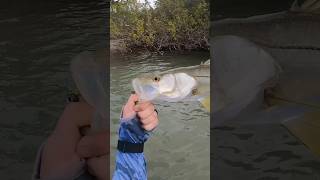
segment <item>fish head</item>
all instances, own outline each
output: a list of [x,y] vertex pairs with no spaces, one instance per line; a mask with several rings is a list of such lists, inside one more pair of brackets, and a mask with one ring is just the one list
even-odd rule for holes
[[159,97],[159,79],[161,78],[159,74],[157,73],[146,73],[132,80],[132,85],[135,91],[139,96],[141,100],[149,101],[155,99],[158,95]]
[[153,73],[145,74],[132,80],[132,84],[135,91],[139,95],[140,99],[148,101],[156,99],[160,100],[173,101],[178,101],[182,99],[191,94],[193,90],[197,83],[195,79],[190,75],[180,72],[182,73],[165,73],[167,74]]

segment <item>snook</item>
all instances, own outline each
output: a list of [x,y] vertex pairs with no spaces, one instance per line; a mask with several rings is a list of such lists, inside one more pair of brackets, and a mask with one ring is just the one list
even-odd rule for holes
[[210,59],[204,63],[198,65],[186,67],[181,67],[174,69],[169,70],[162,72],[155,72],[151,73],[143,74],[136,78],[132,80],[132,85],[136,93],[139,94],[141,100],[145,100],[152,101],[152,100],[173,102],[184,101],[200,101],[209,112],[210,110]]
[[[211,28],[210,37],[211,41],[215,36],[230,35],[239,36],[249,40],[262,47],[275,58],[280,65],[288,70],[293,71],[304,69],[315,70],[320,68],[319,58],[320,52],[320,14],[301,13],[286,11],[288,12],[282,12],[245,18],[230,18],[211,22]],[[301,62],[303,58],[304,63]]]

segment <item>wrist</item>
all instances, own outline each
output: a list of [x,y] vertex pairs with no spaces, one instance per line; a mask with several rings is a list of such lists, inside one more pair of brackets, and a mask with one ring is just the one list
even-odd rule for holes
[[141,124],[138,117],[136,116],[134,116],[129,119],[125,118],[121,118],[120,120],[119,139],[119,140],[124,141],[126,141],[132,143],[144,143],[149,137],[149,132],[148,132],[141,127]]

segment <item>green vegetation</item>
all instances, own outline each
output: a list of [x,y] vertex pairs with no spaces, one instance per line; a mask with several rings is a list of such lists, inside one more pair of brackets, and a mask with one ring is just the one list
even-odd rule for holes
[[207,0],[157,0],[154,8],[148,3],[140,3],[136,0],[111,0],[111,10],[110,27],[111,39],[121,39],[129,50],[138,49],[147,49],[151,51],[162,51],[187,50],[208,49],[209,45],[208,39],[209,27],[209,13]]

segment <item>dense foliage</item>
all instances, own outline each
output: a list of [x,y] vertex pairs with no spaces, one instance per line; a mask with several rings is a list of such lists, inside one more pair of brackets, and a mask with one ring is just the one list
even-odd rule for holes
[[149,3],[140,3],[136,0],[115,0],[111,2],[111,14],[110,25],[111,39],[122,39],[124,43],[129,49],[142,48],[146,48],[152,51],[181,50],[208,49],[209,44],[208,41],[209,15],[208,4],[206,0],[157,0],[154,7],[151,7]]

